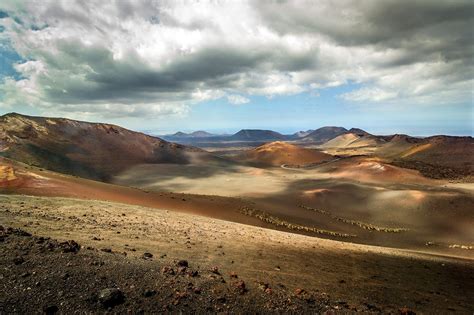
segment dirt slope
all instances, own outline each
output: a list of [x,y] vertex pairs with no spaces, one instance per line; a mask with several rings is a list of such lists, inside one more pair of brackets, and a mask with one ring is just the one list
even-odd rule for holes
[[[69,313],[73,310],[97,312],[104,309],[97,297],[98,293],[105,288],[119,288],[125,296],[125,302],[112,308],[114,313],[137,313],[140,307],[147,312],[163,307],[165,312],[188,312],[195,308],[207,312],[254,313],[278,312],[317,313],[330,309],[369,312],[398,313],[406,307],[420,313],[441,313],[453,311],[471,314],[474,308],[468,292],[473,292],[474,274],[472,260],[451,259],[398,250],[346,243],[269,230],[192,215],[111,203],[59,198],[43,198],[19,196],[0,196],[0,218],[4,225],[21,228],[44,239],[20,235],[7,235],[0,244],[0,260],[3,279],[0,283],[0,305],[8,314],[14,311],[23,313],[42,312],[42,307],[54,305],[62,312]],[[53,240],[73,240],[84,246],[75,254],[64,250],[75,249],[74,243],[59,244]],[[180,260],[186,260],[189,267],[181,268],[176,264]],[[152,297],[143,296],[146,290],[157,291]],[[147,260],[142,258],[145,252],[152,254]],[[197,294],[194,288],[200,288],[201,292]]]

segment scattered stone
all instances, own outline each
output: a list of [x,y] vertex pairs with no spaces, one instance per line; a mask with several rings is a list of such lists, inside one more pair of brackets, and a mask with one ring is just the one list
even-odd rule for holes
[[303,289],[299,288],[298,288],[296,289],[295,290],[295,295],[301,295],[307,292]]
[[225,303],[227,300],[225,296],[221,296],[217,298],[216,301],[221,303]]
[[262,290],[263,291],[265,291],[268,287],[269,289],[269,284],[267,283],[261,282],[256,283],[258,284],[258,288]]
[[186,267],[178,267],[177,272],[179,274],[184,275],[186,273],[187,269]]
[[47,315],[52,315],[56,314],[59,310],[59,308],[55,305],[45,305],[43,308],[43,312]]
[[233,271],[231,272],[230,273],[230,278],[238,278],[238,275]]
[[239,281],[235,283],[234,284],[235,289],[236,289],[239,294],[245,294],[243,293],[247,292],[246,286],[244,281],[242,280]]
[[77,253],[80,249],[80,245],[76,242],[74,240],[70,240],[68,241],[67,241],[59,243],[59,247],[62,249],[63,253]]
[[187,272],[188,276],[193,277],[197,277],[199,273],[197,273],[199,272],[195,270],[193,271],[194,270],[190,270]]
[[101,251],[108,253],[112,253],[112,249],[108,248],[102,248]]
[[153,258],[153,254],[149,253],[150,252],[146,252],[143,254],[143,258],[146,259],[151,259]]
[[402,308],[400,308],[399,311],[401,315],[417,315],[415,314],[417,313],[412,310],[408,308],[404,307]]
[[168,266],[164,266],[161,271],[162,274],[175,275],[175,273],[174,269]]
[[144,297],[150,297],[156,295],[157,292],[154,290],[145,290],[144,295],[143,293]]
[[124,302],[125,298],[124,295],[121,290],[120,290],[116,288],[108,288],[100,291],[98,295],[98,299],[101,304],[106,307],[113,307],[120,304]]
[[16,257],[13,259],[13,263],[16,265],[19,265],[24,263],[25,262],[24,258],[20,256],[21,257]]
[[369,310],[376,311],[380,312],[381,310],[380,308],[375,305],[368,303],[364,303],[365,305]]
[[177,262],[177,266],[182,267],[188,267],[188,261],[184,260],[180,260]]
[[219,270],[217,266],[215,266],[211,268],[211,272],[215,274],[220,275],[220,274]]

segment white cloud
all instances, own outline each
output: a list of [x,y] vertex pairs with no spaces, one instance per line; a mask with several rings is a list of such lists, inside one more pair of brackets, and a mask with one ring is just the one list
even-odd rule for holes
[[243,96],[234,94],[229,94],[231,95],[227,95],[227,99],[229,103],[236,105],[238,105],[245,104],[250,102],[250,99],[247,98]]
[[379,88],[360,88],[362,89],[355,90],[351,92],[342,94],[341,97],[347,100],[360,102],[363,101],[372,101],[376,102],[380,101],[384,101],[396,98],[397,94],[396,92],[383,90]]

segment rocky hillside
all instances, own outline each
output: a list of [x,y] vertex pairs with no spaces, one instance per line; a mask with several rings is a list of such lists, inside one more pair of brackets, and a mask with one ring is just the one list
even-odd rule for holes
[[0,155],[25,163],[60,172],[93,179],[107,180],[110,176],[137,164],[156,163],[172,163],[185,164],[198,157],[206,159],[213,157],[202,150],[168,142],[161,139],[109,124],[84,122],[60,118],[50,118],[25,116],[13,113],[0,116]]

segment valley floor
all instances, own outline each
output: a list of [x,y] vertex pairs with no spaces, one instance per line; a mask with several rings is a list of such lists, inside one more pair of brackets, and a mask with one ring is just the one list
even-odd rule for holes
[[[0,313],[29,313],[57,309],[62,312],[97,312],[103,309],[104,301],[100,299],[100,290],[117,286],[125,296],[124,302],[114,308],[114,312],[198,311],[263,312],[322,312],[330,309],[375,312],[404,312],[406,308],[423,313],[439,313],[456,311],[470,315],[474,310],[472,298],[474,291],[474,266],[472,260],[330,240],[273,230],[184,213],[101,201],[15,195],[0,195],[0,224],[5,227],[20,228],[37,236],[36,238],[11,230],[0,229],[0,284]],[[82,246],[78,253],[74,243],[61,244],[38,237],[50,237],[61,241],[74,240]],[[179,260],[186,260],[190,265],[186,268],[177,266]],[[152,253],[152,257],[143,260],[144,253]]]

